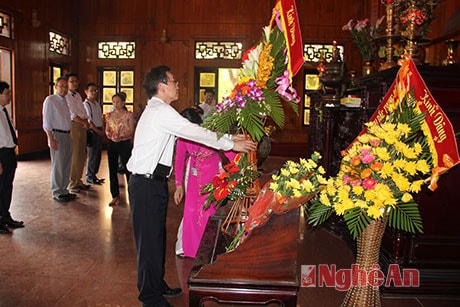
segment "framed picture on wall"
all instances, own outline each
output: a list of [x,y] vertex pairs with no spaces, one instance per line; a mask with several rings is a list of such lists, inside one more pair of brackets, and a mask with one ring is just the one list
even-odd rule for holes
[[320,89],[320,85],[319,76],[316,74],[306,74],[305,77],[305,90],[318,90]]
[[201,72],[200,75],[199,82],[199,86],[202,87],[209,87],[213,88],[215,87],[216,77],[215,73],[211,72]]

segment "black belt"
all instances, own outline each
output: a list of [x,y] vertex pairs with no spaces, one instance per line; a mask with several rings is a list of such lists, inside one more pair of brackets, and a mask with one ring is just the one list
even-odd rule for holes
[[163,182],[167,182],[168,181],[168,177],[163,176],[156,174],[131,174],[134,176],[142,177],[150,180],[154,180]]
[[71,132],[67,130],[52,129],[53,132],[56,132],[68,134]]
[[15,151],[15,147],[10,148],[6,147],[2,147],[1,149],[0,147],[0,152]]

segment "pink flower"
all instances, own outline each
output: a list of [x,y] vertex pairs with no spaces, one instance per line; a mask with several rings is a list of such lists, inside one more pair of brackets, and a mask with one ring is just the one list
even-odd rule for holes
[[352,30],[353,20],[354,19],[350,19],[348,23],[342,27],[342,30],[345,31],[350,31]]
[[367,154],[361,157],[361,161],[365,164],[369,164],[373,162],[375,160],[375,156],[371,154]]
[[372,139],[368,142],[372,145],[370,146],[377,147],[380,145],[381,141],[380,139]]
[[367,24],[369,21],[369,19],[365,18],[367,19],[362,20],[358,20],[355,26],[355,30],[357,31],[361,31],[366,28]]
[[375,179],[369,177],[369,178],[364,179],[363,184],[363,186],[364,188],[369,190],[374,188],[376,186],[377,182]]
[[342,179],[345,184],[348,184],[350,182],[351,178],[350,176],[344,175],[343,175]]

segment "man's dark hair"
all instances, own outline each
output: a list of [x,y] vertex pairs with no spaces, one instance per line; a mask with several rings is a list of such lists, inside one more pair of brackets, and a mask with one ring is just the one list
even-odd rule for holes
[[0,81],[0,94],[2,94],[5,89],[9,89],[10,87],[8,83],[4,81]]
[[66,80],[67,78],[67,80],[71,77],[76,77],[78,80],[78,77],[79,79],[78,74],[71,72],[68,73],[64,76]]
[[55,82],[54,85],[55,85],[61,80],[69,81],[68,80],[65,76],[64,76],[60,76],[62,77],[58,77]]
[[148,98],[150,99],[151,98],[158,93],[158,84],[161,83],[167,83],[168,79],[167,76],[167,72],[171,71],[169,67],[167,66],[162,65],[162,66],[153,67],[145,76],[144,80],[143,85],[144,88]]
[[204,94],[206,95],[208,93],[213,94],[211,95],[215,96],[215,92],[214,89],[210,88],[206,88]]
[[87,90],[89,89],[89,87],[93,86],[97,88],[97,86],[94,82],[90,82],[86,84],[84,89]]

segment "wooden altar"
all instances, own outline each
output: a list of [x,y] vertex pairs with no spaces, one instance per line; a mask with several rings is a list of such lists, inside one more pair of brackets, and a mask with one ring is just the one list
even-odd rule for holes
[[188,280],[189,288],[189,302],[191,307],[198,306],[211,306],[235,304],[258,306],[290,306],[295,307],[300,284],[299,277],[298,252],[299,222],[304,225],[299,219],[299,208],[282,215],[273,215],[266,224],[253,230],[250,235],[238,248],[231,252],[225,254],[225,247],[233,240],[220,232],[220,227],[226,216],[217,214],[210,218],[196,258]]
[[[457,166],[441,177],[438,190],[433,193],[425,188],[416,196],[423,222],[424,233],[415,235],[404,233],[387,227],[382,243],[380,258],[380,265],[385,273],[390,264],[399,264],[401,269],[408,268],[418,269],[420,273],[420,287],[386,287],[381,289],[384,296],[401,295],[460,297],[460,229],[459,225],[460,209],[460,199],[456,191],[460,177],[460,167]],[[341,158],[340,151],[346,148],[361,130],[362,126],[371,116],[393,82],[400,67],[396,67],[369,75],[359,80],[359,86],[351,91],[355,94],[359,94],[363,100],[360,108],[348,108],[341,106],[325,107],[320,100],[316,99],[316,111],[312,120],[317,126],[310,137],[311,143],[310,151],[316,150],[323,153],[323,164],[329,175],[336,175]],[[460,70],[459,66],[441,67],[418,66],[419,71],[433,96],[449,118],[456,133],[460,133]],[[351,248],[354,248],[342,219],[335,219],[327,225],[331,231],[345,239]],[[456,143],[460,144],[459,136]]]

